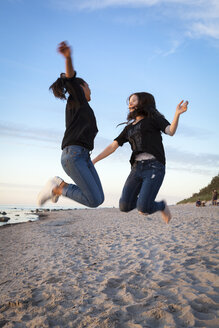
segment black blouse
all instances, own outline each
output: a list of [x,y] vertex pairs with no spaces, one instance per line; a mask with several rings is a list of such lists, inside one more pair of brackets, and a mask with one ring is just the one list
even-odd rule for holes
[[91,151],[94,147],[94,139],[98,131],[96,120],[94,113],[92,109],[89,105],[85,97],[84,91],[80,85],[75,77],[76,73],[73,78],[64,78],[63,82],[66,89],[69,94],[66,107],[66,128],[61,147],[63,150],[66,146],[73,145],[78,145],[86,148]]
[[124,143],[129,142],[132,150],[132,154],[130,160],[131,165],[133,165],[135,158],[137,154],[145,152],[151,154],[159,161],[164,165],[166,163],[165,159],[165,155],[162,140],[161,131],[165,132],[166,127],[171,124],[161,115],[157,115],[153,118],[144,118],[134,125],[130,124],[125,127],[118,137],[114,139],[118,142],[119,146],[122,146]]

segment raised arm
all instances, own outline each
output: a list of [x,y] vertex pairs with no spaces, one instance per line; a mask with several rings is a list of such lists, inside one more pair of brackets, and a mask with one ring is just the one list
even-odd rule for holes
[[97,157],[92,160],[93,164],[94,164],[99,161],[103,159],[113,153],[119,146],[118,142],[117,141],[113,141],[110,145],[105,148]]
[[63,55],[65,57],[66,73],[66,77],[69,78],[73,77],[75,73],[75,71],[72,63],[71,52],[71,47],[69,46],[68,45],[66,41],[63,42],[62,42],[58,45],[58,49],[57,49],[59,53]]
[[173,136],[175,133],[177,129],[178,125],[179,118],[181,114],[187,111],[188,105],[188,101],[182,101],[177,105],[175,114],[172,122],[171,125],[168,125],[165,130],[165,133],[171,136]]

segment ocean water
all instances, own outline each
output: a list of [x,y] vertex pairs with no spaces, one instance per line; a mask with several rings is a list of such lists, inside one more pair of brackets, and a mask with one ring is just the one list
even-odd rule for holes
[[[35,221],[39,219],[39,216],[37,212],[37,209],[41,212],[47,211],[46,212],[50,211],[59,210],[74,209],[75,207],[74,208],[55,206],[57,207],[46,207],[42,209],[40,209],[37,207],[20,206],[12,205],[11,206],[7,205],[3,206],[1,204],[0,209],[0,217],[8,217],[11,219],[7,222],[0,222],[0,227],[9,224],[15,224],[27,222],[31,221]],[[3,214],[4,211],[7,214]]]
[[[0,217],[8,217],[11,219],[7,222],[0,222],[0,228],[5,225],[8,225],[22,223],[26,222],[39,220],[39,213],[56,211],[63,210],[73,210],[77,209],[78,210],[88,208],[84,206],[79,204],[79,207],[78,205],[74,206],[60,206],[56,205],[46,206],[42,208],[40,208],[36,206],[8,205],[0,205]],[[95,208],[90,208],[90,210],[95,210]],[[110,207],[105,207],[104,205],[104,208],[112,208]],[[4,211],[7,214],[3,214]],[[102,208],[102,206],[99,207]]]
[[[11,219],[7,222],[0,222],[0,227],[9,224],[14,224],[31,221],[35,221],[39,219],[39,216],[36,214],[34,209],[24,208],[20,208],[12,207],[14,208],[6,207],[0,207],[0,217],[8,217]],[[5,212],[6,214],[3,213]]]

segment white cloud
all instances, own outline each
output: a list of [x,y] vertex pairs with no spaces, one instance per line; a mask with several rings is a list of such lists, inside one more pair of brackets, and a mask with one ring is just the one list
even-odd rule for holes
[[[165,57],[170,55],[174,53],[175,53],[182,43],[182,40],[173,40],[170,45],[169,49],[160,49],[156,51],[155,56],[160,55]],[[153,59],[153,58],[154,57],[150,58]]]
[[162,1],[158,0],[79,0],[81,1],[75,0],[51,0],[51,2],[56,4],[66,9],[78,9],[82,10],[86,9],[91,10],[95,10],[107,8],[112,7],[135,7],[150,6],[155,5]]
[[[84,9],[95,10],[112,7],[148,7],[158,5],[174,4],[181,5],[190,5],[201,4],[205,1],[199,0],[145,0],[79,0],[81,1],[75,0],[51,0],[52,2],[69,9],[77,8],[78,9]],[[214,0],[209,0],[209,2],[214,2]]]
[[[216,152],[215,154],[209,153],[193,153],[177,149],[173,147],[167,146],[166,151],[167,163],[173,169],[178,170],[184,170],[193,171],[197,173],[202,172],[208,173],[213,171],[219,167],[219,156]],[[43,144],[47,147],[52,148],[57,147],[61,142],[63,136],[61,132],[56,130],[51,130],[39,128],[31,128],[21,125],[16,125],[4,122],[5,123],[0,123],[0,136],[7,138],[16,138],[16,143],[20,140],[32,141],[41,143],[41,148]],[[130,157],[131,153],[131,149],[128,143],[118,150],[114,158],[122,163],[127,163]],[[107,146],[112,142],[112,140],[98,136],[95,141],[95,148],[91,156],[94,157]],[[191,128],[187,128],[187,136],[191,136],[195,137],[195,134],[199,136],[203,134],[205,135],[208,134],[208,131]]]
[[192,27],[192,31],[190,31],[191,35],[198,36],[209,36],[216,39],[219,39],[219,22],[214,22],[216,23],[210,22],[196,22],[198,23],[194,23]]
[[7,123],[0,123],[0,133],[1,137],[12,138],[17,138],[21,139],[30,140],[40,141],[48,143],[58,143],[62,136],[62,132],[47,129],[35,128],[31,127],[31,128],[25,126]]
[[[191,37],[209,37],[215,39],[219,39],[219,0],[141,0],[65,0],[50,0],[52,4],[66,10],[86,10],[91,11],[110,8],[138,8],[159,7],[159,15],[161,15],[167,19],[171,19],[178,20],[178,24],[183,25],[184,33]],[[175,52],[176,46],[168,51],[167,54]],[[135,11],[132,15],[136,15]]]
[[218,168],[219,166],[219,154],[205,153],[195,153],[184,151],[182,151],[176,148],[168,146],[167,148],[166,146],[166,152],[168,160],[168,162],[170,162],[184,166],[184,168],[193,167],[193,168],[197,167],[208,168]]

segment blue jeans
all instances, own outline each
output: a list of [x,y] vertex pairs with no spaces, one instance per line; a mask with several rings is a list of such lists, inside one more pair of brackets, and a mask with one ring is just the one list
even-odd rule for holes
[[133,166],[124,186],[120,200],[119,205],[121,211],[128,212],[136,208],[141,212],[151,214],[155,212],[164,210],[165,206],[164,201],[156,202],[155,201],[156,196],[159,190],[164,178],[165,172],[165,166],[157,160],[146,160],[144,161],[136,161]]
[[104,199],[104,195],[99,177],[90,158],[89,150],[83,147],[75,145],[64,147],[62,154],[61,161],[63,168],[67,174],[77,184],[69,184],[63,188],[62,195],[67,197],[77,202],[89,207],[96,207],[103,203]]

